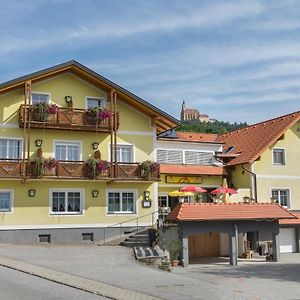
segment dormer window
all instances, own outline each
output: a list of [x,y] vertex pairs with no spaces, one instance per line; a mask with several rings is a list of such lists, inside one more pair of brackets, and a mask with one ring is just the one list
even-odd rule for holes
[[229,147],[225,150],[224,154],[225,153],[226,154],[231,152],[237,147],[234,145]]
[[275,165],[284,166],[285,164],[285,149],[274,148],[273,151],[273,165]]

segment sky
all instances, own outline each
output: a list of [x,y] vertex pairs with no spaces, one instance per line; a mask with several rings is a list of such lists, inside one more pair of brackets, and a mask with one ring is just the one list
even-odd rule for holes
[[246,122],[251,124],[300,110],[300,1],[296,0],[236,1],[172,0],[31,0],[0,0],[0,82],[4,82],[42,69],[74,59],[175,117],[179,118],[182,100],[185,100],[186,107],[195,108],[213,118],[231,122]]

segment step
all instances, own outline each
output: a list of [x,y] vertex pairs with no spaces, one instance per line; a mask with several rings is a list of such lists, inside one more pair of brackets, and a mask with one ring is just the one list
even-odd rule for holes
[[149,241],[138,241],[126,240],[120,243],[121,246],[131,247],[142,246],[148,246],[149,248],[149,243],[150,245]]

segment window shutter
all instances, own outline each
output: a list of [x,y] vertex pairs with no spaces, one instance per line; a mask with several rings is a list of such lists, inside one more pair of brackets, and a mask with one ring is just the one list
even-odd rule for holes
[[183,161],[182,156],[182,151],[180,150],[166,150],[158,149],[157,152],[157,160],[159,163],[176,164],[182,164]]
[[209,152],[188,151],[187,151],[185,151],[185,162],[186,164],[203,165],[212,165],[213,157],[213,153]]

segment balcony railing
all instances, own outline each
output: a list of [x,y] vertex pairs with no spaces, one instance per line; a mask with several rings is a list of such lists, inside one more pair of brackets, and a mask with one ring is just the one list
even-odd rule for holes
[[3,159],[1,160],[0,161],[0,177],[3,178],[16,178],[21,177],[22,173],[22,160],[14,159]]
[[[54,114],[49,114],[44,116],[39,114],[36,110],[33,109],[31,105],[26,105],[26,114],[27,112],[26,121],[30,120],[30,127],[35,128],[61,129],[66,130],[91,131],[109,132],[113,129],[117,130],[119,122],[119,116],[118,112],[112,113],[112,119],[108,118],[101,120],[91,114],[87,110],[81,109],[76,109],[60,108],[58,112]],[[19,126],[24,128],[25,112],[25,105],[21,105],[19,111]],[[113,128],[114,124],[116,128]]]
[[[144,177],[141,169],[141,164],[137,163],[115,164],[111,164],[107,170],[103,171],[97,171],[91,170],[91,167],[84,161],[58,161],[57,165],[53,168],[39,167],[37,161],[23,162],[22,160],[4,159],[0,159],[0,178],[20,178],[24,173],[28,178],[35,179],[41,178],[46,179],[62,179],[69,180],[67,179],[90,180],[102,180],[107,181],[111,180],[150,181],[159,181],[159,169],[148,177]],[[22,172],[23,168],[25,172]]]

